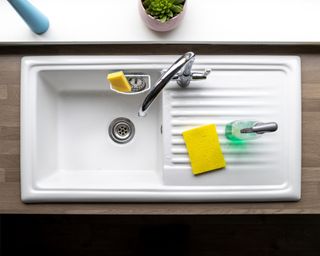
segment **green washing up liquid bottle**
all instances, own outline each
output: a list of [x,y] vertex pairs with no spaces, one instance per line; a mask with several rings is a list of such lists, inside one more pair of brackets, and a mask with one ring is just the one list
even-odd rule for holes
[[277,131],[278,127],[277,123],[273,122],[268,123],[264,123],[256,121],[248,120],[237,120],[227,124],[225,128],[225,134],[226,138],[232,141],[235,141],[250,140],[259,138],[263,133]]
[[247,128],[253,127],[257,122],[258,121],[242,120],[237,120],[227,124],[225,128],[225,135],[229,140],[234,141],[255,139],[260,136],[261,135],[259,135],[255,133],[241,133],[241,130]]

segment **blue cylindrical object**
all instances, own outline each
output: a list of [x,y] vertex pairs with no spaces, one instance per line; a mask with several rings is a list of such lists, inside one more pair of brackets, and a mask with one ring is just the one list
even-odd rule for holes
[[8,1],[27,24],[34,33],[38,34],[42,34],[46,32],[48,30],[49,26],[49,21],[47,17],[43,14],[34,6],[28,1],[26,0],[8,0]]

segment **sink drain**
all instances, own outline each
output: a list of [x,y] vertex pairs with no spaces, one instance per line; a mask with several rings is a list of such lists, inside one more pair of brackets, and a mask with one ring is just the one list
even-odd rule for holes
[[135,132],[134,124],[128,119],[126,118],[121,117],[115,119],[110,123],[108,131],[109,131],[109,135],[112,140],[117,143],[122,144],[129,143],[127,142],[131,141],[134,136]]

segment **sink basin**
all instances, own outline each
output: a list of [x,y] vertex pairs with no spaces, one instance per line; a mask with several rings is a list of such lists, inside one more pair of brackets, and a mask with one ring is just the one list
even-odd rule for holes
[[[138,110],[147,93],[135,95],[123,95],[110,90],[106,80],[107,74],[116,70],[124,70],[132,73],[137,72],[150,75],[152,84],[160,77],[162,69],[167,67],[178,57],[174,56],[52,56],[26,57],[22,59],[21,92],[21,194],[23,202],[97,202],[182,201],[255,201],[296,200],[300,199],[301,165],[301,124],[300,59],[293,56],[227,56],[198,56],[193,69],[213,68],[213,73],[205,80],[192,82],[187,89],[179,88],[174,81],[170,82],[162,94],[151,107],[146,117],[137,117]],[[216,123],[227,165],[227,169],[196,176],[192,175],[187,152],[181,136],[181,131],[207,123]],[[273,134],[267,134],[241,147],[232,144],[224,138],[224,125],[236,119],[249,119],[263,121],[277,121],[280,130]],[[109,134],[109,127],[116,118],[130,119],[134,127],[133,139],[125,144],[119,144],[112,140]]]

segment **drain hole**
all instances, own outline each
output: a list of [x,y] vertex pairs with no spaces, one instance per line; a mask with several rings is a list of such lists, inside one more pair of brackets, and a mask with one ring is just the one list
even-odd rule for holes
[[135,131],[134,125],[130,120],[126,118],[121,117],[113,120],[109,126],[108,132],[111,139],[115,142],[121,144],[127,143],[133,139]]

